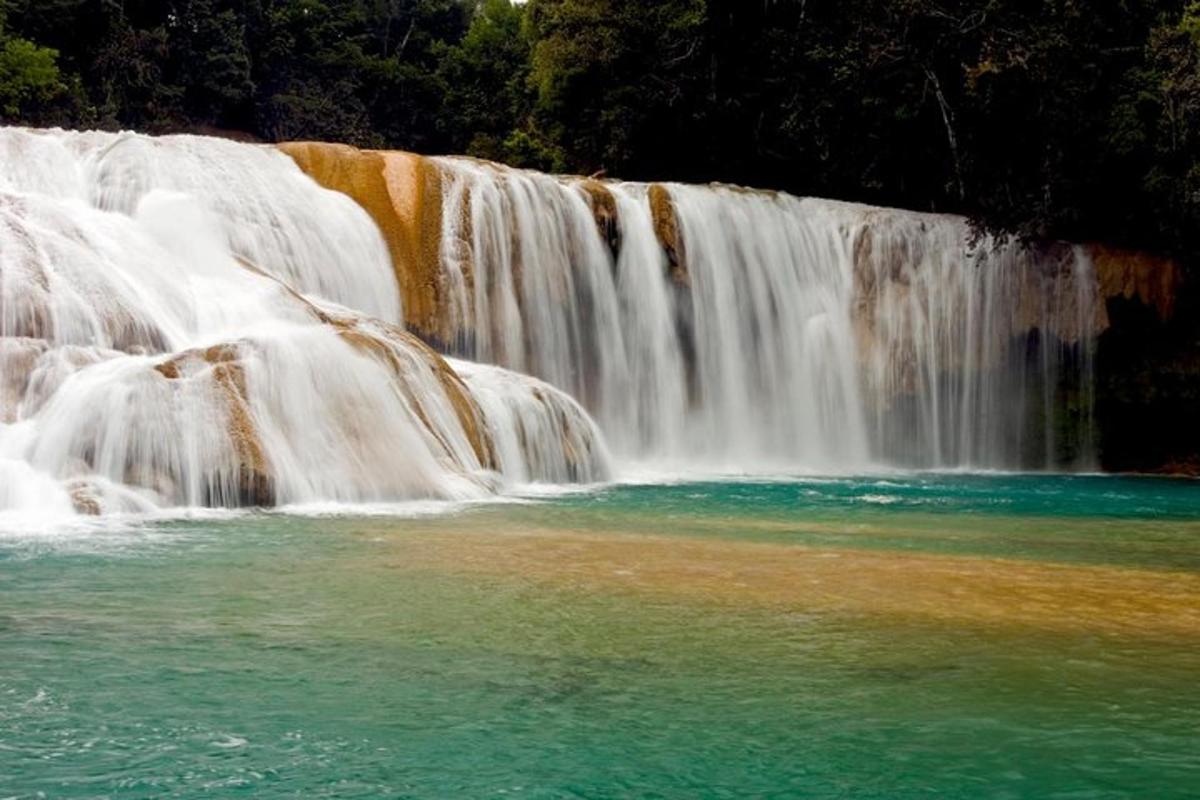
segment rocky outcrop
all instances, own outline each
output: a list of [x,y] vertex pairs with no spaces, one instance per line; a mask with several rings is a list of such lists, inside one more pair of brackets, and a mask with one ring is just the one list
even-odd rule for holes
[[593,483],[611,478],[610,458],[599,430],[578,402],[565,393],[537,379],[492,366],[452,360],[451,365],[458,374],[479,407],[493,443],[497,468],[514,482]]
[[443,313],[440,257],[442,218],[442,178],[435,163],[421,156],[399,151],[366,151],[345,145],[309,142],[281,143],[279,148],[293,158],[303,171],[323,186],[346,194],[360,204],[378,225],[388,246],[401,292],[406,325],[427,340],[448,339]]
[[[358,318],[339,317],[329,319],[343,340],[387,367],[426,428],[436,437],[440,437],[439,427],[432,422],[432,410],[427,406],[432,399],[417,392],[407,379],[412,369],[426,369],[431,372],[454,411],[480,464],[486,469],[498,470],[494,446],[478,403],[461,378],[440,355],[415,336],[396,327],[373,320]],[[442,446],[448,451],[452,449],[450,443],[442,437]]]
[[77,513],[89,516],[99,516],[103,511],[103,501],[101,495],[97,490],[94,484],[84,480],[78,480],[70,483],[67,488],[73,505]]
[[661,184],[652,184],[648,190],[648,197],[655,234],[667,257],[669,277],[679,286],[687,286],[688,276],[685,245],[681,231],[681,227],[673,200],[667,187]]
[[275,490],[272,472],[250,410],[241,344],[227,343],[200,350],[192,350],[177,354],[155,365],[154,370],[168,381],[179,381],[187,378],[211,381],[214,389],[223,402],[229,444],[236,461],[236,484],[233,497],[209,497],[207,505],[270,506],[275,505]]
[[[486,469],[495,469],[495,453],[482,420],[480,409],[461,379],[440,355],[417,336],[393,325],[340,309],[326,309],[307,299],[282,282],[267,274],[243,258],[238,260],[242,267],[275,284],[289,300],[304,307],[315,321],[332,327],[342,340],[386,366],[427,428],[437,437],[438,431],[425,407],[430,399],[413,390],[408,381],[414,369],[426,369],[434,376],[452,406],[478,460]],[[443,446],[448,448],[450,443],[443,441]]]
[[[1094,266],[1100,296],[1106,301],[1115,298],[1138,301],[1156,312],[1160,320],[1167,321],[1173,316],[1183,281],[1181,267],[1169,258],[1093,243],[1084,247]],[[1110,321],[1105,310],[1101,328],[1108,329]]]
[[18,417],[18,410],[26,395],[29,381],[38,359],[48,348],[48,343],[42,340],[19,337],[0,338],[0,423],[14,423]]
[[600,236],[606,243],[615,260],[620,252],[621,238],[616,199],[611,190],[597,179],[589,178],[576,184],[589,202]]
[[1193,281],[1183,281],[1180,266],[1161,258],[1092,246],[1098,281],[1106,294],[1105,311],[1109,324],[1096,345],[1096,392],[1101,464],[1106,471],[1200,475],[1200,383],[1200,292]]

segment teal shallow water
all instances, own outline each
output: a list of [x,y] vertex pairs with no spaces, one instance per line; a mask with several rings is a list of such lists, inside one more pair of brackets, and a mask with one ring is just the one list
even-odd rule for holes
[[528,504],[501,504],[412,519],[255,515],[228,520],[171,522],[108,534],[11,536],[0,539],[0,797],[901,797],[1186,798],[1200,793],[1200,625],[1200,484],[1159,480],[932,475],[885,479],[711,483],[615,488]]

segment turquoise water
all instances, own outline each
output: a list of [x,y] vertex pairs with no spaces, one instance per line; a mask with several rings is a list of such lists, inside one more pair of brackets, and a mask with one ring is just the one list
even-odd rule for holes
[[309,518],[274,514],[136,525],[86,533],[0,534],[0,797],[439,797],[1186,798],[1200,791],[1200,483],[1146,479],[926,475],[853,480],[701,483],[621,487],[539,501],[458,508],[434,516]]
[[[1200,481],[1060,475],[947,475],[930,474],[856,479],[799,479],[768,482],[734,481],[656,486],[621,486],[528,511],[524,518],[525,525],[602,525],[624,520],[629,529],[643,532],[642,517],[653,520],[650,531],[694,536],[702,531],[711,535],[822,545],[841,545],[1169,568],[1200,569]],[[772,522],[770,533],[763,532],[761,522]]]

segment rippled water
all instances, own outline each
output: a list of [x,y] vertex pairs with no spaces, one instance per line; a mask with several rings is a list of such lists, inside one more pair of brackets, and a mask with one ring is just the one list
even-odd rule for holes
[[408,517],[256,515],[127,525],[103,531],[0,533],[0,797],[718,797],[956,797],[1185,798],[1200,791],[1200,483],[1137,479],[927,475],[829,480],[736,481],[619,487],[528,502],[473,506]]

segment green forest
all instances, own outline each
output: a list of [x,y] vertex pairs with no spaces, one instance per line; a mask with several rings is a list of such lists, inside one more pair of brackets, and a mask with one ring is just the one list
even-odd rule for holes
[[1200,3],[1165,0],[536,0],[518,6],[503,0],[0,0],[0,109],[8,123],[220,133],[262,140],[321,139],[428,153],[464,153],[540,169],[627,178],[730,182],[857,201],[967,214],[991,228],[1025,237],[1097,238],[1198,260],[1200,235]]

